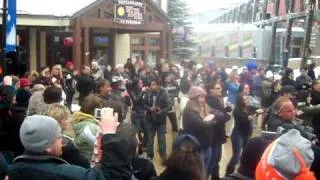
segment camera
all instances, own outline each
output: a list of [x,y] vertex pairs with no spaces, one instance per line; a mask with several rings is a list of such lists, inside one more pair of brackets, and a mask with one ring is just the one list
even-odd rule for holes
[[101,114],[102,109],[100,109],[96,108],[94,112],[94,117],[97,119],[101,119],[101,116],[102,112]]

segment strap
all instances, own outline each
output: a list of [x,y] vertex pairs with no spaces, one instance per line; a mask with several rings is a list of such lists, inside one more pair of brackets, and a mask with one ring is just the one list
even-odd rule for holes
[[313,172],[309,171],[309,170],[306,166],[305,161],[301,154],[297,149],[298,148],[294,148],[293,151],[294,154],[298,160],[300,164],[301,168],[301,170],[299,176],[296,177],[295,180],[316,180],[315,176],[314,176]]

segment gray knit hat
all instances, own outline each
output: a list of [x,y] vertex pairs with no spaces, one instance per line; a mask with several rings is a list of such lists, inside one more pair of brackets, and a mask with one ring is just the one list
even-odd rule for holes
[[20,131],[20,138],[25,150],[32,152],[40,153],[44,152],[47,147],[60,137],[61,137],[61,129],[59,125],[56,120],[52,118],[47,116],[37,115],[32,115],[34,116],[30,116],[26,117],[21,126]]

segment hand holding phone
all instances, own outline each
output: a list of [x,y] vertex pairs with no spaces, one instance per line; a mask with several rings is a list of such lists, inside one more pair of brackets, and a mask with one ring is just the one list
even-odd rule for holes
[[120,123],[118,121],[118,113],[114,113],[114,112],[113,108],[102,108],[101,111],[101,120],[100,125],[101,133],[104,134],[115,134],[118,126]]

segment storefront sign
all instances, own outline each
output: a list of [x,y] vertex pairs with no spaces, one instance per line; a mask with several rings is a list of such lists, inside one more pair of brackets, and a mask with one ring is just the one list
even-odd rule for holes
[[144,24],[145,2],[142,2],[130,0],[118,0],[115,6],[114,11],[115,9],[114,16],[114,22],[122,24],[135,25],[139,25]]

